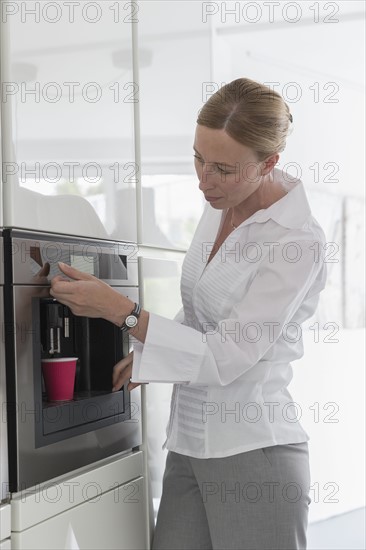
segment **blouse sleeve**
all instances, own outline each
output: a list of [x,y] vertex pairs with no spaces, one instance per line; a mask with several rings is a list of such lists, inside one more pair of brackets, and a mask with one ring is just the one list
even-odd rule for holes
[[174,318],[173,321],[180,323],[183,323],[184,321],[184,308],[182,307],[177,313]]
[[254,366],[281,336],[283,328],[292,318],[305,299],[318,293],[324,288],[326,280],[326,269],[323,248],[318,241],[297,241],[296,245],[300,251],[298,261],[291,261],[278,254],[274,259],[269,257],[261,263],[249,289],[243,297],[232,309],[228,318],[219,321],[216,325],[202,323],[202,332],[150,312],[149,323],[145,343],[135,342],[134,347],[134,358],[132,374],[132,382],[161,382],[224,386],[230,384]]

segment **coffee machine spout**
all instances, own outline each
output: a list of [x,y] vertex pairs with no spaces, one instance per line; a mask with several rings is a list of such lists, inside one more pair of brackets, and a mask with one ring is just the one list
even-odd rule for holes
[[53,355],[55,353],[61,353],[61,346],[60,331],[60,327],[56,327],[56,346],[55,343],[54,332],[55,328],[50,328],[50,345],[49,354]]

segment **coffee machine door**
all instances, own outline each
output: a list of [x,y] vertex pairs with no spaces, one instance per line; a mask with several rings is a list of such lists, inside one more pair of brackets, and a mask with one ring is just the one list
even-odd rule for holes
[[[98,335],[97,325],[90,325],[90,361],[84,381],[90,376],[90,388],[80,387],[72,401],[55,404],[47,401],[42,380],[41,365],[42,352],[45,356],[50,350],[42,349],[42,336],[34,320],[34,304],[48,303],[51,299],[48,287],[14,285],[13,291],[15,322],[13,365],[9,365],[8,372],[13,373],[11,382],[14,392],[12,413],[9,420],[13,423],[15,437],[11,440],[10,457],[10,487],[12,492],[35,485],[120,452],[129,451],[142,443],[141,420],[141,388],[129,392],[124,388],[112,393],[112,382],[106,383],[104,368],[108,370],[111,377],[115,358],[115,351],[109,349],[116,327],[109,323],[111,331],[107,339],[103,331]],[[79,352],[82,346],[87,349],[88,333],[76,331],[74,335],[81,339],[77,343]],[[138,301],[138,289],[121,287],[116,290]],[[108,367],[100,363],[101,350],[110,360]],[[122,355],[129,353],[129,339],[122,344]],[[60,355],[62,356],[62,338]]]

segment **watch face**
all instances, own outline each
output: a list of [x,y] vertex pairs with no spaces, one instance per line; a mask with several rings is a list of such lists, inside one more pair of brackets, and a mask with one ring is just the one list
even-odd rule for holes
[[130,328],[132,328],[136,326],[138,321],[137,317],[133,315],[128,315],[125,320],[125,324]]

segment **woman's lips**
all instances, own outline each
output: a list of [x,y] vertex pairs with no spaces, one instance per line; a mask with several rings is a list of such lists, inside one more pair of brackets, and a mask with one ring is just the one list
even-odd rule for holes
[[209,202],[213,202],[221,198],[219,197],[213,197],[205,196],[205,199]]

